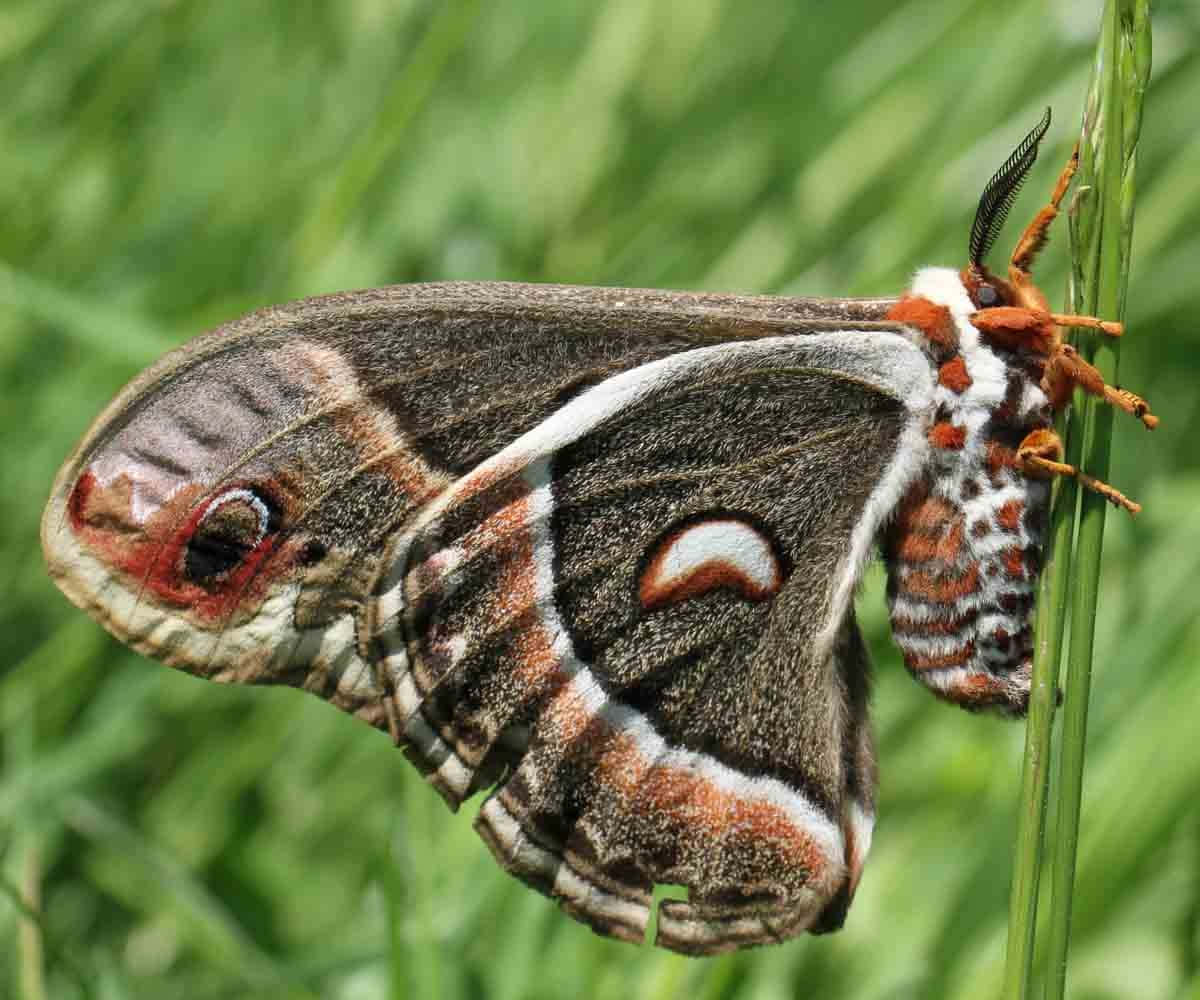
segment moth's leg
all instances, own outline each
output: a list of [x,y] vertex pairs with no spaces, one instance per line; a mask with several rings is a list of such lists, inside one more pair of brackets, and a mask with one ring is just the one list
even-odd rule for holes
[[1048,313],[1049,319],[1057,325],[1063,327],[1072,327],[1096,330],[1113,337],[1121,337],[1124,331],[1123,324],[1115,321],[1106,321],[1094,317],[1071,314]]
[[1010,259],[1010,280],[1019,285],[1031,284],[1031,271],[1034,260],[1047,241],[1049,228],[1058,214],[1060,205],[1078,166],[1079,148],[1077,143],[1058,178],[1048,203],[1038,212],[1022,234]]
[[1054,313],[1043,309],[1018,306],[997,306],[978,310],[969,317],[972,324],[995,345],[1011,349],[1024,348],[1052,357],[1060,349],[1061,337],[1057,328],[1067,326],[1094,330],[1115,338],[1123,335],[1123,325],[1118,322],[1104,320],[1094,317]]
[[1151,412],[1147,402],[1132,392],[1108,385],[1099,371],[1079,356],[1077,351],[1069,345],[1063,344],[1048,358],[1042,382],[1055,409],[1065,402],[1072,389],[1077,386],[1087,393],[1098,397],[1136,417],[1149,429],[1156,427],[1159,421]]
[[997,346],[1009,349],[1024,348],[1043,355],[1051,354],[1060,340],[1057,329],[1049,311],[1018,306],[998,306],[980,309],[970,315],[969,320],[988,340]]
[[1116,506],[1121,507],[1135,514],[1141,511],[1141,506],[1128,498],[1111,486],[1090,476],[1073,466],[1061,461],[1063,449],[1061,440],[1052,429],[1040,429],[1032,432],[1023,440],[1017,451],[1018,458],[1027,474],[1042,478],[1056,475],[1074,478],[1084,487],[1104,497]]
[[1052,408],[1057,412],[1068,402],[1071,392],[1077,386],[1140,419],[1147,428],[1153,429],[1159,422],[1146,401],[1128,390],[1108,385],[1099,371],[1083,359],[1072,346],[1061,341],[1056,327],[1067,325],[1097,330],[1111,336],[1120,336],[1123,330],[1121,324],[1092,317],[1057,314],[1029,308],[1007,306],[982,309],[970,315],[970,322],[993,344],[1009,349],[1023,348],[1047,356],[1042,382]]

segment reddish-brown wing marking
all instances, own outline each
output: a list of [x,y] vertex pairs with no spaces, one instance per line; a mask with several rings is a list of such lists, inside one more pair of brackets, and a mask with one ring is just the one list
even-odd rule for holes
[[674,526],[649,551],[649,556],[638,577],[638,597],[643,609],[647,611],[725,588],[750,601],[764,600],[776,595],[789,571],[778,551],[778,546],[765,526],[751,523],[747,519],[718,512],[705,512],[691,522]]

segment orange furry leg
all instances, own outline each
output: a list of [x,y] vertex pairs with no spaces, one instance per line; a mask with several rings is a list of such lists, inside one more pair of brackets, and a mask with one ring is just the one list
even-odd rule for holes
[[1079,149],[1077,143],[1066,165],[1061,172],[1052,193],[1048,204],[1041,209],[1022,234],[1010,259],[1010,280],[1022,285],[1031,283],[1031,271],[1034,260],[1047,241],[1049,227],[1057,216],[1061,202],[1070,184],[1078,165]]
[[1063,398],[1064,389],[1068,395],[1071,387],[1077,386],[1088,393],[1104,399],[1112,405],[1138,418],[1149,429],[1154,429],[1159,423],[1159,418],[1152,413],[1147,402],[1132,392],[1108,385],[1095,367],[1083,360],[1070,345],[1062,344],[1048,361],[1044,378],[1052,400]]
[[1083,487],[1102,496],[1115,506],[1128,510],[1132,514],[1140,513],[1142,507],[1113,487],[1060,460],[1063,448],[1061,440],[1053,430],[1042,429],[1031,432],[1023,441],[1016,452],[1026,474],[1041,478],[1053,476],[1062,476],[1076,479]]
[[1098,330],[1112,337],[1121,337],[1124,331],[1123,324],[1118,322],[1101,320],[1095,317],[1066,314],[1050,313],[1049,317],[1055,324],[1065,327],[1073,327]]

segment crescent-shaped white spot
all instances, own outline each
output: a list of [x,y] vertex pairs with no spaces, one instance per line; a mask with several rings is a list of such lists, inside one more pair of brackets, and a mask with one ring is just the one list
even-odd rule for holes
[[748,600],[763,600],[777,592],[782,583],[783,571],[770,540],[750,524],[736,518],[715,518],[690,525],[664,539],[651,557],[639,585],[639,596],[643,607],[650,608],[696,596],[721,587],[732,589]]

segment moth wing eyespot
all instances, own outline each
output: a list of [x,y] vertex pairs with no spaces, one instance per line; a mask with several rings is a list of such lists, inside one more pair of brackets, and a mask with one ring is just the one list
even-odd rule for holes
[[278,530],[281,518],[278,505],[267,494],[245,487],[238,487],[219,494],[204,508],[187,539],[182,556],[181,573],[187,581],[205,586],[218,583],[239,566],[265,541]]
[[1003,225],[1024,180],[1037,158],[1039,145],[1050,125],[1051,113],[1048,107],[1042,119],[1027,135],[987,184],[979,202],[969,241],[970,263],[977,268],[981,266]]

